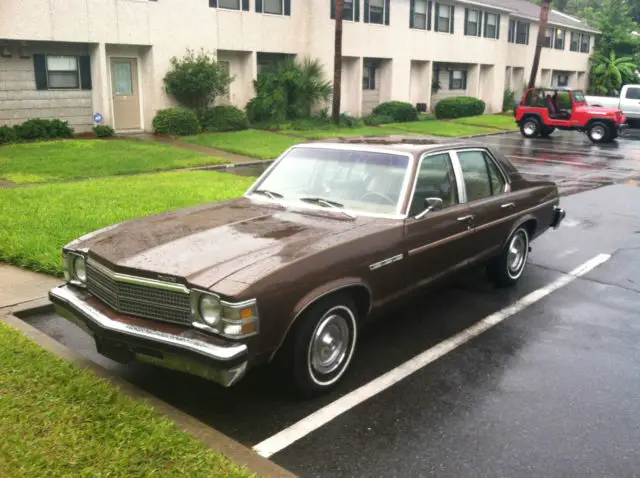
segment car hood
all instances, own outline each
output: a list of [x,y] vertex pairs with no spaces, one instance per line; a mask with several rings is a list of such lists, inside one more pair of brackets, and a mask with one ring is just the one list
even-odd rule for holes
[[[281,254],[291,261],[310,253],[339,243],[341,234],[361,227],[375,220],[370,218],[350,218],[340,212],[285,209],[276,205],[262,204],[244,198],[211,205],[195,207],[134,220],[106,228],[83,237],[71,243],[65,249],[87,250],[90,257],[119,272],[145,276],[156,279],[187,283],[207,289],[226,277],[262,260]],[[354,235],[350,234],[344,240],[351,240]]]
[[594,106],[585,105],[583,106],[577,106],[574,111],[584,113],[591,115],[600,116],[614,116],[621,111],[619,108],[612,107],[608,107]]

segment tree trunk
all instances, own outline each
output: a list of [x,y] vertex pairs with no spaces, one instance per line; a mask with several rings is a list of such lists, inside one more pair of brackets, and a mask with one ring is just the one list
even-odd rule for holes
[[342,65],[342,32],[343,20],[344,0],[335,0],[335,35],[334,58],[333,100],[332,105],[332,120],[335,124],[339,124],[340,120],[341,87]]
[[542,0],[540,15],[539,28],[531,73],[528,88],[534,88],[539,66],[539,61],[547,24],[550,4],[550,0]]

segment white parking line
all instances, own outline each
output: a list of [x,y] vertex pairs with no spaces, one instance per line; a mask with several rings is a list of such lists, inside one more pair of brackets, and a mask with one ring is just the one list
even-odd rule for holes
[[607,254],[600,254],[547,285],[528,294],[509,306],[486,317],[472,326],[441,342],[388,372],[320,409],[253,447],[256,452],[267,458],[280,451],[354,407],[388,388],[493,327],[559,289],[566,286],[610,259],[611,255]]

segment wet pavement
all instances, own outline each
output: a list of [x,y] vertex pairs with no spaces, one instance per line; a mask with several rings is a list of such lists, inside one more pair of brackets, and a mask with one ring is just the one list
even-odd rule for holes
[[94,345],[84,334],[52,313],[34,318],[32,324],[157,396],[248,446],[254,446],[384,374],[425,351],[514,304],[531,292],[539,291],[598,254],[612,254],[611,259],[584,276],[545,297],[411,375],[343,413],[271,456],[272,460],[301,476],[438,476],[455,477],[480,476],[640,476],[640,354],[640,188],[631,185],[640,177],[640,142],[624,138],[609,146],[593,146],[582,134],[555,134],[548,140],[523,140],[518,133],[482,139],[498,147],[524,172],[557,180],[565,196],[562,201],[568,215],[561,228],[547,233],[534,242],[528,268],[517,288],[497,291],[484,280],[483,270],[474,270],[412,300],[363,333],[352,369],[335,393],[309,401],[297,401],[286,393],[280,379],[267,370],[252,373],[232,389],[223,389],[201,379],[141,364],[122,366],[96,354]]

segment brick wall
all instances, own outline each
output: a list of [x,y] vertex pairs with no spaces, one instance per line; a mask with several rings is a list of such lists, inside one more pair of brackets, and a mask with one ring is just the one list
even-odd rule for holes
[[93,124],[92,117],[92,92],[88,90],[36,90],[33,58],[21,58],[14,53],[13,57],[9,58],[0,57],[0,125],[10,125],[17,124],[31,118],[56,119],[66,120],[78,132],[83,132],[91,130]]

